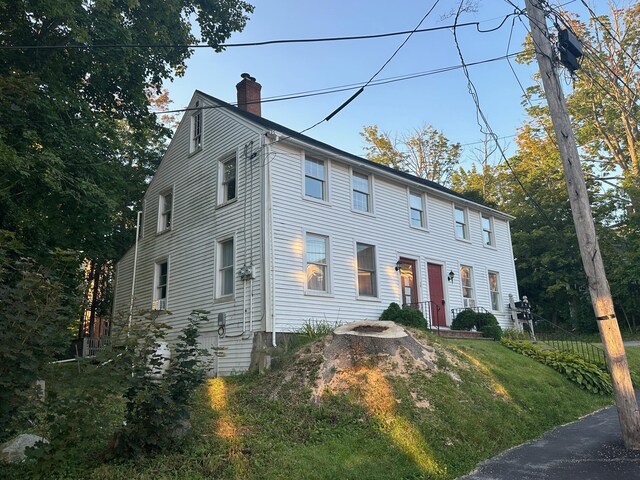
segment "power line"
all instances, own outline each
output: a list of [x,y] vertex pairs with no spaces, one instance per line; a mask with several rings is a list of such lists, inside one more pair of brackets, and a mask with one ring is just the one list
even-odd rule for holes
[[[560,232],[548,216],[542,207],[538,203],[529,193],[518,177],[514,169],[508,160],[502,147],[497,140],[497,136],[493,131],[481,107],[477,90],[471,79],[469,72],[466,65],[457,34],[457,30],[454,26],[453,33],[455,45],[463,68],[462,69],[466,79],[469,93],[472,98],[476,108],[476,119],[482,133],[490,135],[493,139],[500,152],[502,158],[508,167],[517,183],[525,194],[525,197],[545,219],[551,228],[560,236]],[[462,10],[463,0],[461,0],[455,18],[454,25],[457,23]],[[484,126],[480,122],[481,118]]]
[[[285,44],[313,43],[364,40],[382,38],[418,33],[423,33],[451,29],[454,25],[450,24],[433,27],[376,34],[334,37],[321,37],[302,39],[283,39],[252,42],[222,44],[217,46],[221,48],[232,48],[261,46]],[[82,50],[120,48],[217,48],[205,43],[198,43],[194,44],[96,44],[86,45],[78,44],[56,45],[0,45],[0,50],[41,50],[64,49],[77,49]],[[481,29],[480,24],[489,21],[461,23],[457,27],[464,27],[475,26],[478,33],[485,33],[492,32],[500,28],[513,13],[504,17],[498,26],[485,30]]]
[[595,13],[585,0],[581,0],[581,3],[586,7],[589,12],[590,16],[609,34],[610,38],[620,46],[623,54],[627,55],[632,62],[633,62],[636,67],[640,68],[640,66],[632,56],[627,52],[625,48],[617,38],[613,34],[609,28],[605,25]]

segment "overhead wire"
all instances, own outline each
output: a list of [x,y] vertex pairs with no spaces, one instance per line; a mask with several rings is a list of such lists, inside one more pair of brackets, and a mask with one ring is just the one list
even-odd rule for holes
[[[225,48],[251,47],[284,44],[313,43],[333,42],[363,40],[383,38],[410,34],[431,32],[450,29],[454,26],[449,24],[429,28],[399,31],[376,34],[330,37],[321,37],[302,39],[287,39],[269,40],[253,42],[231,43],[220,44],[216,47]],[[80,49],[139,48],[216,48],[206,43],[195,43],[193,44],[88,44],[44,45],[0,45],[0,50],[40,50],[63,49]],[[499,29],[510,16],[505,16],[497,27],[484,30],[480,28],[481,24],[491,20],[468,22],[458,25],[458,27],[464,27],[475,26],[478,33],[488,33]]]
[[[462,70],[466,78],[468,91],[474,103],[476,110],[476,119],[481,132],[487,134],[493,138],[503,160],[508,167],[517,183],[524,193],[526,198],[543,217],[551,228],[561,237],[562,236],[559,230],[538,202],[533,198],[519,178],[513,167],[509,161],[504,150],[497,140],[497,136],[493,131],[489,122],[481,107],[477,90],[472,80],[466,65],[459,40],[456,27],[453,27],[453,36],[458,55],[463,66]],[[462,10],[463,0],[461,0],[455,17],[454,26],[458,21]]]

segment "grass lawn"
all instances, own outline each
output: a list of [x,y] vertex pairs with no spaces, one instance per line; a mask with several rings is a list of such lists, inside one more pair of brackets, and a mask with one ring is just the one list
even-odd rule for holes
[[[319,360],[311,358],[300,364],[283,361],[280,367],[262,376],[251,374],[212,380],[198,391],[192,411],[193,434],[177,449],[170,453],[123,463],[105,463],[97,456],[72,476],[65,477],[64,469],[51,468],[46,478],[82,478],[108,480],[212,479],[451,479],[472,470],[477,463],[510,447],[539,436],[546,431],[610,404],[613,398],[592,395],[581,389],[550,368],[509,350],[494,341],[443,340],[422,333],[426,342],[435,349],[437,370],[429,373],[416,369],[404,375],[385,376],[376,371],[375,365],[364,366],[358,374],[362,381],[341,393],[325,393],[320,402],[311,402],[310,385],[304,381],[307,372],[316,372]],[[629,362],[635,372],[640,372],[640,348],[628,348]],[[24,466],[8,470],[9,478],[33,478]],[[95,441],[106,446],[109,439],[97,432]]]

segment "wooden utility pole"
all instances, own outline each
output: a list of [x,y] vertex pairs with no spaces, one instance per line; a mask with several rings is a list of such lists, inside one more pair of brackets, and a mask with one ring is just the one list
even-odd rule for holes
[[587,277],[589,290],[611,377],[625,447],[629,449],[640,450],[640,415],[631,380],[624,348],[596,235],[592,214],[577,147],[561,85],[553,64],[554,55],[549,36],[541,0],[525,0],[536,55],[563,165],[570,202],[584,269]]

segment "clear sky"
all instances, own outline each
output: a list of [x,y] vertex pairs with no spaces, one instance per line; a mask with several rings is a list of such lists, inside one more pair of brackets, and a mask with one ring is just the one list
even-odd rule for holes
[[[168,85],[173,108],[185,107],[196,88],[231,103],[236,101],[235,86],[243,72],[248,72],[261,83],[263,98],[366,81],[380,68],[406,37],[396,36],[380,39],[308,44],[291,44],[233,48],[217,54],[210,49],[197,49],[187,64],[186,74]],[[365,125],[377,124],[381,130],[396,134],[406,133],[424,124],[430,124],[442,131],[451,141],[463,144],[463,161],[469,162],[477,145],[465,145],[481,141],[483,136],[476,120],[476,110],[461,69],[449,72],[368,88],[334,118],[309,131],[307,135],[357,155],[363,155],[364,142],[359,133]],[[414,29],[435,1],[399,0],[395,2],[376,0],[249,0],[256,8],[243,32],[233,34],[228,43],[300,38],[364,35]],[[522,104],[522,92],[505,59],[468,68],[477,89],[481,105],[495,133],[501,137],[514,135],[526,116]],[[436,69],[460,64],[451,29],[432,32],[416,33],[377,77],[381,79]],[[527,18],[510,17],[498,31],[480,34],[473,26],[459,29],[460,46],[467,63],[505,55],[511,34],[510,53],[519,51],[526,33]],[[298,131],[303,130],[325,117],[352,95],[355,90],[307,98],[262,104],[262,116]],[[476,13],[464,13],[459,22],[479,21],[483,30],[496,27],[515,9],[504,0],[479,0]],[[458,0],[441,0],[435,10],[422,24],[421,28],[452,24]],[[532,83],[533,66],[519,65],[511,61],[520,80],[526,87]],[[513,152],[513,139],[504,139],[508,152]],[[564,7],[581,12],[578,1]],[[524,6],[524,0],[513,0],[516,5]]]

